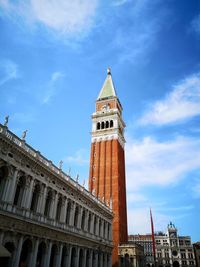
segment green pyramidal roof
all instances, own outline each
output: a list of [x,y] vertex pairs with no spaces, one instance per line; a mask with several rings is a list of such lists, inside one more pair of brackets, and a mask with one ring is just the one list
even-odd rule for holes
[[98,100],[111,97],[115,97],[117,96],[116,93],[112,79],[111,73],[109,68],[108,70],[108,73],[105,81],[101,90],[97,99]]

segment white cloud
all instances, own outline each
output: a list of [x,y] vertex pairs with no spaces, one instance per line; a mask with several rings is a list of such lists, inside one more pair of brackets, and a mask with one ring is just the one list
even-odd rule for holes
[[165,207],[159,208],[156,210],[168,211],[173,212],[175,212],[182,211],[180,212],[192,210],[194,209],[194,206],[192,205],[186,205],[184,206],[169,207]]
[[77,151],[74,156],[69,156],[65,157],[63,161],[68,163],[72,162],[70,163],[74,163],[78,165],[83,165],[87,164],[88,166],[89,161],[88,157],[88,153],[85,149],[81,149]]
[[[188,212],[195,208],[191,204],[190,206],[174,207],[168,208],[166,207],[162,209],[157,209],[157,205],[153,205],[152,209],[153,213],[154,231],[157,232],[159,231],[166,232],[167,228],[167,224],[168,225],[170,221],[177,222],[181,220],[183,220],[183,218],[191,216],[191,213]],[[128,230],[129,234],[140,234],[151,233],[150,211],[150,209],[147,205],[146,207],[141,206],[137,208],[129,207],[128,210]],[[171,211],[171,215],[166,215],[165,212],[167,211]]]
[[66,0],[54,0],[50,1],[46,0],[28,0],[24,2],[18,2],[14,3],[8,0],[1,0],[0,5],[8,15],[15,15],[19,16],[26,21],[30,23],[39,23],[50,29],[63,34],[69,34],[80,33],[84,31],[88,31],[92,27],[94,18],[96,11],[98,0],[92,0],[94,1],[86,0],[72,0],[74,1]]
[[0,63],[0,86],[1,86],[7,82],[11,80],[15,79],[19,77],[19,74],[18,65],[14,62],[10,60],[2,60]]
[[195,184],[192,189],[193,194],[195,198],[200,198],[200,180],[197,180]]
[[142,117],[138,122],[143,125],[151,124],[158,125],[162,125],[184,120],[195,116],[200,115],[200,73],[191,75],[185,79],[174,86],[172,91],[162,100],[155,102],[150,108]]
[[43,103],[45,104],[49,103],[49,102],[56,93],[57,89],[56,84],[58,81],[64,77],[65,77],[65,74],[61,72],[57,71],[55,72],[53,72],[51,76],[50,80],[47,86],[47,91],[46,89],[45,95],[43,99]]
[[[117,29],[112,42],[113,47],[119,50],[119,62],[129,61],[136,64],[140,64],[148,60],[147,54],[151,52],[155,48],[155,44],[157,39],[157,35],[161,29],[165,21],[167,12],[164,7],[158,6],[160,2],[159,0],[152,1],[153,3],[147,0],[135,0],[128,6],[127,13],[129,17],[129,24],[127,21],[123,21],[123,17],[121,18],[121,22]],[[129,1],[121,1],[112,2],[117,4],[116,5],[120,6],[128,2],[130,2]],[[118,18],[121,15],[117,14]],[[140,58],[140,61],[137,59]]]
[[195,17],[191,24],[193,30],[198,34],[200,34],[200,14],[196,17]]
[[126,3],[132,1],[130,0],[113,0],[112,5],[115,6],[120,6],[126,4]]
[[146,196],[141,193],[137,192],[132,192],[134,191],[129,192],[127,189],[127,201],[130,205],[130,203],[134,203],[134,204],[138,202],[147,203],[148,201],[146,197]]
[[[141,208],[135,209],[137,208],[131,209],[132,208],[128,209],[128,230],[129,234],[140,234],[151,233],[150,211],[149,208]],[[172,219],[171,217],[158,212],[154,213],[153,211],[154,225],[154,230],[157,231],[161,231],[159,230],[165,231],[167,227],[167,225],[170,221]]]
[[145,137],[143,140],[139,141],[128,140],[126,147],[126,161],[127,183],[127,188],[130,190],[136,190],[143,186],[156,185],[163,186],[172,184],[176,183],[191,171],[200,168],[200,141],[195,139],[189,138],[185,138],[180,136],[175,139],[171,141],[167,141],[159,142],[155,140],[150,137]]

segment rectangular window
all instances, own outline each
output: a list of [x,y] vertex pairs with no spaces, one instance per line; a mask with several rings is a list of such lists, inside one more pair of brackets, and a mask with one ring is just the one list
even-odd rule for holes
[[185,259],[186,258],[186,254],[185,253],[181,253],[181,258]]

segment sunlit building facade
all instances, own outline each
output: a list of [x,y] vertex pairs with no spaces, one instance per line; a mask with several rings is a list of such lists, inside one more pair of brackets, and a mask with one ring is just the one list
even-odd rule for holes
[[[155,237],[156,259],[156,267],[192,267],[196,266],[194,251],[191,241],[191,238],[188,236],[179,236],[177,229],[174,224],[170,223],[167,228],[167,233],[159,232],[155,233]],[[153,266],[154,264],[152,237],[149,233],[146,235],[133,235],[129,236],[129,241],[144,246],[144,252],[146,260],[146,266]]]
[[[7,129],[7,121],[4,126],[0,124],[0,256],[0,266],[9,267],[35,267],[55,267],[86,267],[102,266],[109,267],[112,265],[112,221],[113,217],[111,209],[94,196],[76,181],[62,171],[62,166],[58,167],[26,143],[25,138],[25,132],[21,139]],[[7,251],[7,256],[3,254]]]

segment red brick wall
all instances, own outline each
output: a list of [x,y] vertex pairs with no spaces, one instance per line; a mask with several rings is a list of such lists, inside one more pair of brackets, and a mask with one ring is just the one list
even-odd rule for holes
[[[109,141],[104,141],[93,143],[91,147],[90,166],[89,189],[91,192],[95,188],[96,192],[96,196],[100,196],[101,200],[103,195],[105,199],[109,204],[112,197],[112,207],[114,215],[113,224],[113,241],[114,245],[113,254],[113,266],[118,267],[118,245],[121,243],[126,243],[128,238],[127,233],[127,220],[126,197],[125,170],[125,166],[124,151],[120,144],[117,140],[107,140]],[[91,179],[95,177],[95,180]]]

